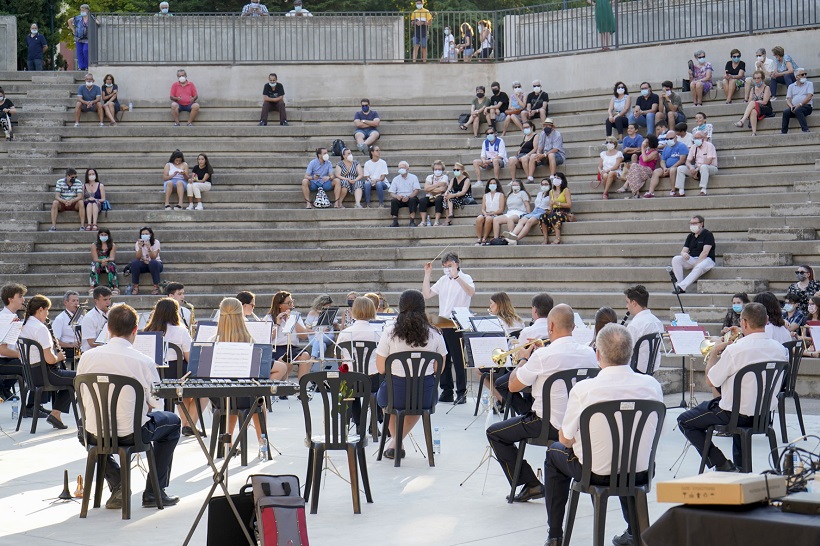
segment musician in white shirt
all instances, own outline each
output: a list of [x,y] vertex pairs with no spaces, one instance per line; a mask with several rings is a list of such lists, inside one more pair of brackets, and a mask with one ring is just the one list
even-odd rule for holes
[[[0,288],[0,294],[4,307],[0,311],[0,315],[11,315],[11,321],[18,321],[17,312],[23,309],[25,305],[25,295],[27,290],[25,286],[15,283],[9,283]],[[22,369],[16,344],[0,344],[0,374],[7,375],[22,376]],[[12,390],[15,380],[13,379],[3,380],[0,394],[0,398],[7,399],[12,396]]]
[[[661,386],[653,377],[634,372],[629,365],[634,341],[625,327],[615,324],[608,324],[599,331],[596,340],[596,358],[602,369],[596,377],[579,382],[571,389],[559,434],[559,441],[548,448],[545,466],[545,482],[549,535],[545,546],[560,546],[563,533],[563,522],[572,478],[580,481],[582,474],[583,455],[580,431],[580,416],[587,407],[600,402],[619,400],[639,400],[664,401]],[[590,435],[594,457],[592,472],[598,476],[605,477],[608,485],[611,472],[612,445],[610,426],[604,419],[595,419],[590,422]],[[649,479],[648,466],[652,440],[659,425],[654,414],[648,420],[639,443],[636,467],[638,484],[645,483]],[[625,533],[612,541],[616,544],[634,544],[629,526]],[[628,521],[626,500],[620,499],[624,519]]]
[[[626,298],[626,307],[632,318],[627,325],[627,329],[632,337],[633,343],[637,343],[640,338],[651,333],[662,333],[664,329],[663,323],[648,309],[649,293],[642,284],[625,289],[624,294]],[[637,362],[637,370],[643,374],[648,370],[649,348],[648,343],[643,343],[639,349],[639,354]],[[656,364],[660,359],[660,352],[657,353]]]
[[[469,308],[472,297],[475,293],[475,286],[471,277],[460,269],[460,263],[458,255],[454,253],[446,253],[440,258],[444,273],[434,285],[430,286],[433,265],[431,261],[425,264],[422,294],[426,300],[438,295],[439,299],[439,307],[438,316],[444,319],[449,326],[443,326],[441,330],[447,349],[445,364],[440,380],[441,390],[439,401],[460,404],[466,403],[466,371],[461,344],[462,335],[452,325],[452,312],[457,307]],[[451,368],[455,374],[455,399],[453,395],[454,383]]]
[[[145,407],[135,408],[135,392],[127,388],[121,391],[117,405],[117,434],[121,437],[134,433],[141,434],[144,442],[152,442],[161,498],[165,507],[172,506],[179,502],[179,497],[167,495],[165,491],[169,484],[174,450],[180,437],[180,418],[173,413],[162,411],[163,401],[151,395],[152,384],[160,382],[155,362],[132,347],[137,334],[138,314],[131,306],[123,304],[112,309],[108,314],[107,326],[110,336],[109,343],[83,352],[77,368],[77,375],[88,374],[98,375],[113,374],[130,377],[139,381],[143,388]],[[107,461],[105,477],[113,494],[106,504],[106,508],[115,509],[122,507],[122,492],[120,486],[120,468],[110,455]],[[90,395],[78,392],[81,401],[92,405],[84,405],[85,433],[98,436],[98,429],[94,407],[90,402]],[[143,507],[155,506],[155,493],[151,488],[150,475],[146,480],[146,486],[142,499]],[[133,430],[135,411],[140,411],[142,426],[139,431]]]
[[[280,364],[285,365],[285,375],[278,379],[284,379],[289,374],[290,368],[289,364],[298,363],[298,379],[311,371],[310,355],[303,351],[294,356],[292,349],[298,340],[298,336],[310,334],[312,330],[308,329],[298,312],[294,311],[294,302],[292,294],[286,291],[280,291],[273,295],[269,312],[262,320],[274,322],[273,333],[273,351],[274,369],[279,369]],[[298,316],[291,331],[286,333],[284,327],[292,313]]]
[[74,365],[75,350],[77,347],[77,341],[74,328],[71,322],[79,308],[79,295],[77,291],[69,290],[64,295],[63,299],[64,311],[58,314],[52,322],[52,329],[56,338],[66,355],[66,362]]
[[[356,297],[351,308],[351,315],[354,320],[353,324],[341,331],[338,336],[336,342],[341,351],[343,359],[348,362],[351,370],[357,370],[352,360],[358,356],[353,346],[357,342],[379,342],[381,337],[382,329],[380,324],[373,324],[369,322],[376,319],[376,307],[370,299],[365,297]],[[370,352],[368,362],[363,363],[363,369],[370,378],[371,382],[371,393],[377,393],[379,386],[379,374],[376,362],[376,350]],[[358,425],[360,414],[360,404],[358,399],[353,402],[352,409],[353,420]],[[379,422],[382,418],[382,410],[378,408]]]
[[82,353],[98,346],[96,340],[105,327],[107,322],[107,316],[111,303],[111,297],[112,293],[109,288],[103,286],[99,286],[93,289],[93,299],[95,307],[83,317],[81,329],[82,335]]
[[[516,393],[531,385],[534,401],[530,410],[512,418],[492,425],[487,430],[487,438],[509,482],[512,483],[513,475],[518,449],[516,442],[540,435],[543,418],[550,421],[550,437],[557,441],[567,399],[567,393],[563,383],[553,386],[548,407],[551,413],[544,416],[542,394],[544,384],[552,374],[560,371],[584,368],[597,368],[595,353],[589,346],[576,343],[571,336],[574,325],[574,311],[569,305],[561,304],[552,309],[547,317],[549,338],[553,341],[548,347],[539,348],[527,359],[523,359],[510,376],[509,389]],[[544,488],[528,463],[524,460],[516,487],[523,484],[522,490],[513,498],[517,503],[544,497]]]
[[[768,319],[766,307],[759,303],[750,303],[745,305],[741,313],[740,324],[744,337],[733,343],[727,342],[717,343],[712,352],[720,358],[716,360],[712,359],[707,365],[706,373],[709,384],[719,389],[721,395],[715,399],[702,403],[678,416],[678,423],[681,431],[702,456],[708,426],[728,424],[731,415],[735,377],[745,366],[755,363],[771,361],[788,361],[788,351],[783,345],[767,336],[765,328]],[[742,464],[739,436],[733,436],[733,462],[728,460],[716,446],[712,443],[707,459],[707,464],[719,471],[735,472]],[[742,384],[739,426],[750,426],[756,403],[757,386],[754,377],[746,376]],[[776,398],[772,396],[772,412],[776,406]]]
[[193,325],[192,322],[192,310],[185,301],[185,287],[181,283],[171,282],[166,286],[166,293],[168,297],[176,300],[179,305],[179,314],[183,326],[188,329],[189,333],[192,332]]
[[757,294],[754,299],[754,302],[762,304],[765,308],[767,313],[768,321],[765,327],[765,332],[768,337],[782,344],[793,340],[791,333],[787,328],[787,324],[783,317],[779,301],[773,292],[768,291]]

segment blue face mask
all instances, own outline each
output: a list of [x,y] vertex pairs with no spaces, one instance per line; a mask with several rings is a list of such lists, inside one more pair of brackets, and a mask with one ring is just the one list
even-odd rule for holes
[[361,108],[362,112],[367,113],[369,111],[370,107],[367,105],[363,105]]
[[732,61],[735,62],[739,62],[741,58],[739,57],[732,57]]
[[493,142],[496,140],[496,136],[493,132],[493,134],[489,134],[487,135],[487,139],[489,142]]
[[733,304],[732,306],[732,310],[736,313],[740,313],[742,311],[743,305],[741,304]]
[[650,92],[648,89],[641,89],[640,93],[641,93],[642,96],[648,96]]

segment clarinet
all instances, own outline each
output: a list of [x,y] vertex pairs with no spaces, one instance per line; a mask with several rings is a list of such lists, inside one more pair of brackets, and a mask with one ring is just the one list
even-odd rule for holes
[[627,311],[624,316],[621,322],[620,323],[621,326],[625,325],[630,316],[630,312],[628,311]]
[[53,345],[53,350],[59,357],[59,353],[63,353],[64,357],[63,363],[65,360],[65,355],[63,350],[60,345],[58,340],[53,332],[51,320],[47,317],[44,323],[48,330],[51,336]]

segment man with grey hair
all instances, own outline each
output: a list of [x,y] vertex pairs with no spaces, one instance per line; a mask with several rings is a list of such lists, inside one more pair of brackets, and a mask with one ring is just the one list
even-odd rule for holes
[[522,123],[526,121],[538,118],[544,120],[548,117],[549,99],[548,93],[542,90],[541,81],[537,79],[532,81],[532,87],[533,91],[527,95],[526,102],[526,107],[522,110],[521,115]]
[[160,11],[157,13],[153,15],[157,16],[164,17],[170,17],[174,15],[170,13],[169,12],[169,3],[165,1],[164,1],[159,4]]
[[76,48],[76,69],[83,71],[88,70],[88,60],[89,27],[93,22],[97,27],[101,24],[92,13],[89,4],[82,4],[80,7],[80,14],[68,20],[68,24],[74,36]]
[[[625,327],[611,323],[600,330],[596,338],[596,357],[601,369],[597,377],[578,382],[570,391],[567,404],[559,434],[559,441],[548,448],[545,469],[546,502],[549,532],[547,546],[558,546],[562,543],[564,515],[572,479],[580,480],[582,475],[583,455],[580,432],[580,416],[586,408],[596,403],[620,400],[646,400],[663,402],[663,394],[660,384],[652,377],[634,372],[629,365],[634,341]],[[609,483],[613,445],[604,439],[611,438],[610,425],[604,420],[592,420],[590,424],[590,437],[601,441],[589,447],[595,450],[592,471],[597,477],[603,477]],[[645,483],[650,479],[649,457],[652,440],[657,426],[662,426],[652,415],[643,431],[643,435],[639,444],[636,471],[637,484]],[[613,539],[613,544],[622,546],[634,544],[632,531],[628,526],[626,531]],[[624,519],[629,523],[626,499],[620,498]]]
[[192,126],[200,108],[198,101],[198,93],[194,84],[187,79],[187,73],[183,68],[177,71],[177,81],[171,87],[170,93],[171,107],[171,111],[174,122],[173,126],[179,126],[179,112],[190,112],[187,126]]
[[718,160],[715,146],[706,139],[706,134],[701,131],[696,131],[693,135],[693,145],[690,149],[685,164],[678,167],[675,182],[675,187],[678,191],[677,196],[683,197],[685,193],[684,187],[686,178],[691,177],[695,180],[699,181],[700,193],[701,197],[707,195],[707,188],[710,177],[718,173]]
[[390,227],[398,227],[398,213],[400,208],[408,207],[410,219],[409,227],[416,227],[415,217],[419,204],[418,194],[422,190],[417,176],[409,172],[409,165],[407,161],[400,161],[398,165],[398,175],[394,177],[387,191],[391,194],[391,215],[393,219],[392,223]]
[[75,105],[75,120],[74,127],[79,127],[80,115],[85,112],[97,112],[99,119],[99,125],[104,126],[103,122],[104,116],[102,102],[102,92],[100,87],[95,84],[94,76],[90,73],[85,74],[85,85],[79,85],[77,101]]
[[744,102],[748,102],[751,92],[754,88],[754,84],[752,76],[755,71],[759,70],[763,71],[765,75],[764,82],[766,85],[770,85],[771,74],[776,71],[777,65],[775,59],[771,58],[767,58],[766,51],[763,47],[756,50],[756,60],[753,67],[745,72],[748,76],[745,81],[744,94]]
[[44,36],[39,33],[38,24],[32,23],[30,27],[30,33],[26,35],[27,57],[27,71],[43,71],[43,56],[48,48],[47,42]]
[[70,290],[63,295],[63,302],[64,310],[56,316],[52,322],[52,329],[55,337],[66,355],[66,365],[73,369],[75,350],[77,347],[77,337],[72,323],[79,324],[79,320],[73,320],[75,317],[80,305],[78,292]]

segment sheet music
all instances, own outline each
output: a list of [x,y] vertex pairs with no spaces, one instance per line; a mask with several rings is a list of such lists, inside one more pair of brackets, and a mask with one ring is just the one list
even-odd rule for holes
[[504,333],[504,329],[500,321],[497,317],[474,317],[470,319],[473,326],[473,330],[477,332],[483,332]]
[[151,358],[156,363],[162,363],[163,361],[162,356],[158,350],[162,345],[156,341],[157,339],[162,337],[159,332],[138,332],[134,342],[132,345],[134,349]]
[[95,340],[95,344],[107,344],[109,340],[109,332],[107,326],[107,322],[103,327],[102,331],[100,332]]
[[816,321],[812,321],[806,325],[808,329],[816,350],[820,344],[820,324],[817,324]]
[[594,331],[582,323],[580,327],[576,322],[576,325],[572,332],[571,336],[574,341],[580,344],[587,345],[592,344]]
[[454,320],[462,330],[470,331],[472,330],[470,318],[472,315],[468,307],[457,307],[453,309],[452,314]]
[[[492,354],[494,349],[508,350],[508,343],[505,336],[487,336],[483,337],[477,336],[469,338],[469,349],[472,356],[473,363],[476,367],[493,366]],[[511,357],[508,356],[504,365],[511,366]]]
[[705,338],[706,331],[702,330],[678,330],[670,329],[668,330],[675,355],[686,355],[701,356],[700,345]]
[[246,327],[253,338],[255,343],[264,344],[272,344],[272,322],[266,322],[260,321],[258,322],[246,322]]
[[675,313],[675,320],[677,326],[697,326],[697,322],[693,321],[688,313]]
[[300,313],[296,312],[292,312],[288,317],[285,323],[281,326],[283,334],[289,334],[293,332],[295,327],[297,323],[300,318]]
[[12,322],[16,317],[9,315],[7,320],[5,315],[2,316],[4,324],[0,323],[0,336],[2,336],[2,343],[4,344],[15,345],[20,334],[24,322],[18,320]]
[[241,343],[223,342],[225,343],[215,343],[211,365],[210,377],[217,378],[244,378],[251,377],[251,367],[253,356],[254,345],[250,343]]
[[206,342],[212,339],[217,333],[217,325],[204,324],[200,323],[198,326],[195,342]]
[[151,312],[142,312],[138,314],[138,330],[143,331],[148,323],[150,318]]

